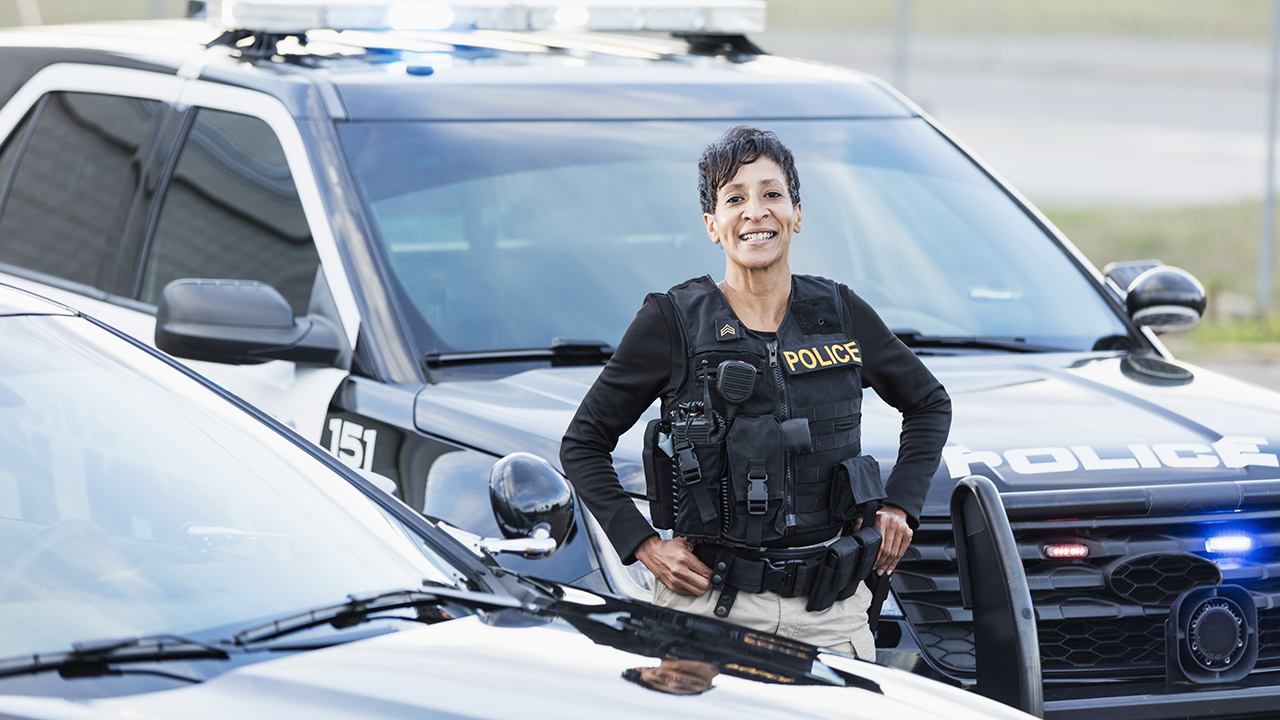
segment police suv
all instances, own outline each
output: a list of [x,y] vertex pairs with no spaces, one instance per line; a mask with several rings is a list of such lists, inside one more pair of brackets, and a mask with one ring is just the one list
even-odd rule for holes
[[[1034,602],[1047,715],[1179,716],[1274,707],[1280,659],[1280,395],[1174,361],[1156,333],[1192,326],[1204,309],[1204,290],[1187,273],[1146,260],[1097,271],[1042,215],[912,103],[875,77],[765,54],[747,36],[763,29],[764,5],[756,0],[358,2],[229,0],[208,3],[204,18],[0,31],[0,280],[67,302],[171,353],[354,466],[389,478],[410,507],[473,536],[502,536],[490,496],[490,472],[498,458],[524,450],[557,464],[559,437],[646,294],[724,267],[700,220],[695,162],[703,147],[736,122],[774,129],[797,155],[806,225],[791,247],[794,271],[827,276],[852,286],[945,384],[955,404],[952,434],[912,547],[900,566],[877,638],[882,660],[980,689],[973,615],[962,594],[947,499],[958,480],[984,475],[1002,492]],[[598,590],[647,599],[653,579],[638,565],[624,567],[591,516],[581,506],[546,559],[502,558],[513,569]],[[862,405],[863,450],[892,468],[900,425],[896,412],[869,392]],[[653,407],[613,453],[624,487],[646,508],[640,441]]]

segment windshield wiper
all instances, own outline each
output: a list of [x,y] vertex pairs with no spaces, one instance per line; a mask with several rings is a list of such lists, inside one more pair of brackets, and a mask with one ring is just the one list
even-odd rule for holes
[[[168,634],[129,638],[97,640],[73,643],[70,652],[35,654],[0,660],[0,677],[56,670],[65,678],[121,674],[125,672],[111,667],[116,664],[203,659],[227,660],[231,657],[228,651],[216,645]],[[127,672],[159,675],[196,683],[202,679],[162,671],[133,669]]]
[[907,346],[914,349],[962,349],[995,350],[1024,353],[1059,352],[1070,352],[1070,349],[1050,346],[1031,344],[1026,342],[1025,338],[925,335],[913,330],[894,330],[895,335]]
[[[329,624],[338,629],[348,628],[367,621],[372,614],[397,609],[412,608],[421,610],[435,608],[447,601],[478,609],[505,609],[522,607],[520,602],[512,598],[463,590],[440,587],[429,591],[403,590],[362,597],[348,596],[349,602],[320,608],[290,616],[239,632],[234,637],[235,644],[241,647],[270,640],[322,625]],[[420,615],[416,618],[392,616],[411,621],[427,623],[437,622],[450,616]]]
[[614,350],[608,343],[596,340],[571,340],[563,338],[554,338],[550,348],[542,348],[430,353],[423,358],[428,367],[543,360],[548,361],[553,367],[566,366],[601,365],[608,361]]

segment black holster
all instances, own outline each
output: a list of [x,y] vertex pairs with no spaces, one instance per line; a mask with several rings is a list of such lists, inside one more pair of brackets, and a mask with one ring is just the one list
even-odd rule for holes
[[809,595],[807,610],[813,612],[826,610],[839,600],[843,600],[855,594],[859,583],[870,574],[882,543],[882,536],[876,528],[868,526],[851,535],[842,536],[828,547]]

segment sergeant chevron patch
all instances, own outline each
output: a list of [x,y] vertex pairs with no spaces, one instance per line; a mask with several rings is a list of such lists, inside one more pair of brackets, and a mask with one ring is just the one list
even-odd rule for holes
[[717,320],[715,323],[716,333],[715,331],[717,341],[729,341],[738,339],[741,335],[739,325],[737,320],[732,319],[730,320]]

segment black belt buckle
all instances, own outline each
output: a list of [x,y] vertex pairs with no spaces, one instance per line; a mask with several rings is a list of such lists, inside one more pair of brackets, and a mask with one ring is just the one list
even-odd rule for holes
[[748,513],[752,515],[762,515],[766,513],[768,498],[766,486],[767,480],[767,475],[763,461],[751,461],[747,477],[748,483],[747,505]]
[[804,564],[801,560],[789,560],[781,562],[775,562],[763,557],[761,561],[765,564],[761,585],[763,590],[770,590],[778,593],[784,597],[794,597],[796,580],[799,567]]

